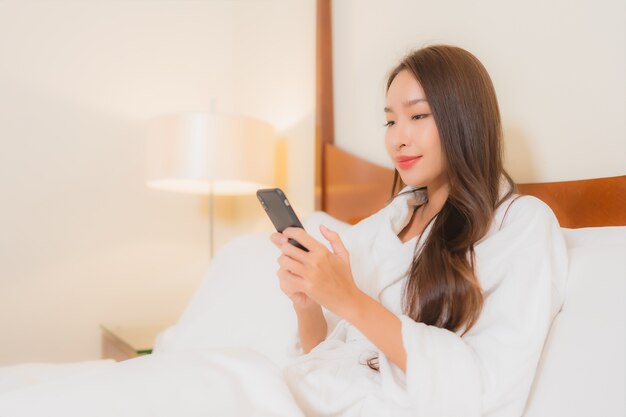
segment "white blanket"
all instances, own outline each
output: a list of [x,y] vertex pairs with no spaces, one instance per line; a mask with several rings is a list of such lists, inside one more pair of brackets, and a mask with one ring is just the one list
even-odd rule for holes
[[131,417],[214,416],[234,417],[245,416],[299,417],[303,415],[299,410],[281,376],[280,368],[258,353],[247,348],[232,348],[159,353],[104,366],[96,366],[71,375],[53,379],[23,388],[9,391],[0,396],[0,416],[33,416],[84,417],[127,416]]
[[[229,294],[219,293],[214,297],[226,297],[234,308],[246,312],[229,321],[208,312],[211,304],[197,296],[179,323],[162,336],[153,355],[119,363],[113,363],[5,392],[0,397],[0,416],[197,416],[393,416],[512,416],[521,415],[550,323],[562,304],[567,262],[564,242],[553,214],[543,203],[531,197],[520,198],[511,208],[502,225],[506,203],[498,211],[492,229],[476,247],[478,274],[487,296],[480,320],[464,337],[449,331],[417,323],[402,315],[400,299],[404,281],[413,253],[422,244],[414,239],[402,245],[396,235],[406,223],[413,197],[403,196],[378,213],[341,233],[350,254],[355,281],[365,291],[401,317],[404,346],[407,352],[407,375],[394,366],[354,327],[327,312],[330,333],[326,340],[307,355],[290,360],[285,352],[288,344],[284,335],[295,334],[292,311],[288,310],[288,302],[272,304],[256,289],[265,286],[277,292],[277,284],[264,281],[275,272],[277,251],[268,243],[260,248],[265,260],[257,264],[239,266],[257,271],[255,277]],[[267,322],[279,324],[280,336],[257,342],[248,340],[244,344],[258,349],[224,347],[226,341],[239,340],[223,331],[229,326],[241,341],[259,325],[268,334],[274,333]],[[223,320],[227,323],[219,332],[198,317]],[[380,357],[380,373],[365,366],[365,360],[376,355]],[[239,304],[242,290],[248,295],[248,304]],[[230,266],[239,259],[233,250]]]

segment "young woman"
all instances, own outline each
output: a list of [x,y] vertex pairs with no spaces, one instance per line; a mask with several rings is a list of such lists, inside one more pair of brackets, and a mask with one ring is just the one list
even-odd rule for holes
[[[417,50],[404,58],[387,79],[385,147],[396,168],[391,202],[379,212],[360,222],[341,236],[321,225],[320,231],[331,247],[317,241],[301,229],[291,228],[270,237],[280,249],[278,277],[282,291],[291,298],[298,321],[299,342],[304,354],[283,371],[291,391],[306,415],[415,416],[522,416],[542,348],[551,322],[562,305],[567,263],[566,249],[557,220],[549,208],[537,198],[515,195],[515,185],[502,166],[502,130],[496,95],[488,73],[476,57],[459,47],[439,45]],[[309,249],[307,253],[286,242],[291,237]]]

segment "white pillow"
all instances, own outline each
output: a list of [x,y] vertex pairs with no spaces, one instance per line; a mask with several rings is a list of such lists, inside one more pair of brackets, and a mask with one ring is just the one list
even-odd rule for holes
[[323,211],[315,211],[302,220],[302,223],[306,231],[320,242],[327,244],[327,240],[323,238],[318,226],[323,225],[332,230],[339,233],[349,228],[351,225],[335,218]]
[[575,229],[565,228],[561,228],[567,244],[568,248],[571,248],[585,246],[592,247],[603,246],[601,247],[620,245],[626,245],[626,226],[611,226],[609,227],[592,227]]
[[[155,354],[165,351],[237,346],[251,347],[267,356],[279,365],[285,364],[290,354],[296,351],[294,346],[297,325],[291,302],[280,290],[276,273],[278,266],[276,259],[281,253],[269,240],[269,234],[257,233],[236,238],[220,249],[213,259],[199,289],[177,323],[159,335],[154,348]],[[315,238],[326,244],[319,231],[319,225],[323,224],[338,232],[350,226],[323,212],[315,212],[302,220],[303,226]]]
[[561,312],[556,317],[546,342],[525,416],[566,416],[571,417],[597,415],[608,417],[626,416],[624,397],[626,390],[626,304],[623,299],[626,292],[626,227],[601,227],[603,228],[563,229],[568,246],[569,264],[568,281],[564,305]]

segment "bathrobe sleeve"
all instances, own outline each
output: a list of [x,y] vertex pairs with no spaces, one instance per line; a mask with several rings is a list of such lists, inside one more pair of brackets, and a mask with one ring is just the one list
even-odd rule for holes
[[[485,295],[484,306],[477,324],[464,335],[414,321],[406,316],[401,316],[403,342],[407,355],[407,365],[404,382],[411,409],[416,417],[459,416],[473,417],[486,416],[518,416],[522,415],[545,339],[553,319],[562,305],[567,266],[566,248],[558,223],[549,207],[535,197],[522,197],[513,204],[500,229],[490,234],[476,246],[478,276]],[[381,364],[381,372],[399,372],[388,360]]]

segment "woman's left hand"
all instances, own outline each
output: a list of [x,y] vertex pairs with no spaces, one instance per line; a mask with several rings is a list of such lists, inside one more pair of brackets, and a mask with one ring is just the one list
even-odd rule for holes
[[[355,284],[350,267],[349,254],[337,233],[321,225],[320,230],[324,238],[329,241],[333,251],[329,251],[326,246],[314,239],[304,229],[289,227],[282,232],[283,241],[280,247],[282,254],[279,258],[279,265],[293,274],[294,283],[303,292],[315,301],[341,317],[345,315],[351,305],[351,301],[355,300],[361,292]],[[287,242],[289,238],[294,239],[309,250],[308,252],[302,250]]]

